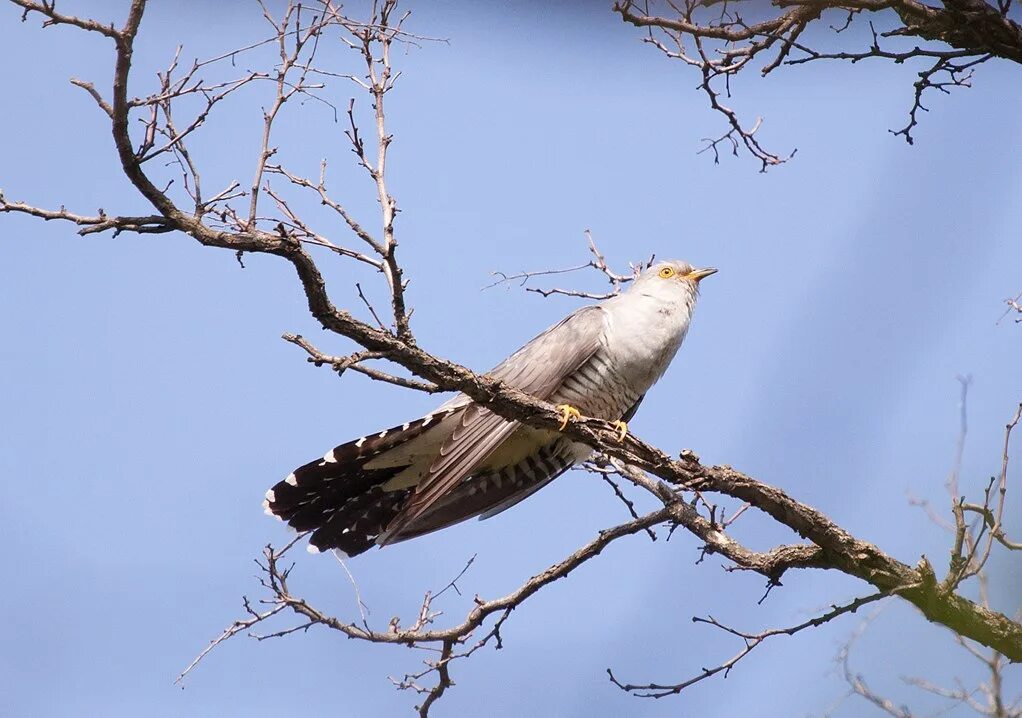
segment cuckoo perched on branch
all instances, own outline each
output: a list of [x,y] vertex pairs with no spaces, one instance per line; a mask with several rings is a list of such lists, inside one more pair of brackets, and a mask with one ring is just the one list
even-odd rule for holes
[[[387,545],[446,527],[474,516],[489,518],[522,501],[591,453],[591,448],[553,431],[536,429],[502,417],[461,394],[424,417],[341,445],[300,467],[266,493],[265,510],[299,531],[311,531],[309,551],[339,550],[352,557],[375,545]],[[569,420],[584,415],[616,422],[622,435],[646,392],[663,374],[686,336],[698,293],[699,282],[717,269],[696,269],[682,260],[657,263],[639,275],[627,290],[600,303],[578,309],[522,347],[490,372],[491,376],[540,399],[556,404],[563,415],[562,430]]]

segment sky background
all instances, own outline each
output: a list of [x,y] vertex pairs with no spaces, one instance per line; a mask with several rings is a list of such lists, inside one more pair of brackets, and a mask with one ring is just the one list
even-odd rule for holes
[[[579,303],[490,285],[492,273],[567,266],[587,261],[583,231],[589,227],[614,267],[655,254],[721,268],[706,283],[686,345],[631,425],[635,434],[670,451],[691,447],[707,462],[728,463],[823,510],[847,529],[912,565],[925,553],[943,572],[950,539],[907,502],[912,495],[946,506],[943,488],[958,431],[958,374],[973,375],[962,486],[973,498],[999,466],[1003,427],[1022,395],[1022,326],[1002,321],[1003,299],[1022,290],[1018,68],[992,63],[979,69],[973,89],[931,99],[912,148],[887,132],[905,124],[915,69],[882,64],[810,65],[737,81],[735,104],[748,120],[763,114],[762,142],[777,152],[799,149],[794,161],[763,176],[753,159],[697,155],[701,138],[724,131],[685,67],[661,57],[604,4],[449,2],[413,3],[410,30],[450,39],[395,54],[402,76],[389,101],[392,191],[402,210],[397,226],[415,330],[423,348],[484,371]],[[0,598],[0,716],[409,715],[417,697],[396,691],[386,677],[420,669],[421,653],[352,642],[325,629],[260,643],[240,636],[217,649],[179,688],[172,680],[241,610],[241,596],[260,597],[253,560],[267,542],[284,543],[290,535],[259,507],[266,488],[334,444],[423,415],[438,399],[311,367],[280,333],[306,333],[337,354],[351,347],[318,331],[289,266],[271,257],[236,258],[177,235],[78,237],[70,225],[0,215],[0,525],[8,562]],[[677,682],[732,656],[741,646],[690,617],[709,614],[747,631],[792,623],[870,590],[844,576],[794,572],[761,606],[762,579],[722,571],[720,558],[697,564],[698,542],[680,532],[669,542],[630,537],[520,607],[503,629],[504,644],[452,667],[457,686],[434,709],[437,716],[823,715],[846,690],[832,659],[860,621],[855,616],[759,648],[724,680],[705,681],[678,697],[654,702],[628,696],[607,682],[606,667],[628,682]],[[9,198],[81,212],[149,212],[119,172],[106,120],[69,76],[92,80],[107,96],[114,53],[105,38],[19,20],[19,10],[0,4],[6,97],[0,117],[0,184]],[[425,590],[443,587],[474,554],[475,563],[440,607],[458,621],[475,595],[500,596],[627,515],[605,484],[572,472],[510,512],[359,557],[349,563],[378,629],[397,614],[410,622]],[[944,705],[904,685],[899,675],[976,684],[979,670],[948,634],[902,604],[890,603],[858,645],[851,660],[873,688],[922,711]],[[147,94],[180,41],[186,58],[212,56],[268,34],[254,3],[154,3],[138,38],[131,95]],[[328,158],[330,188],[367,224],[376,221],[374,191],[356,169],[329,107],[310,103],[289,108],[279,122],[279,160],[309,176]],[[267,85],[223,107],[192,145],[209,194],[235,178],[250,183]],[[333,558],[299,553],[291,587],[322,609],[349,621],[359,616],[348,579]],[[360,312],[354,281],[383,297],[381,279],[325,254],[320,258],[336,303]],[[992,561],[992,599],[1003,612],[1018,611],[1022,586],[1018,560],[999,556]],[[793,539],[749,512],[735,532],[756,549]],[[61,9],[122,21],[123,3],[68,3]],[[343,228],[310,201],[295,201],[327,234],[345,242]],[[331,45],[322,56],[337,71],[353,71],[358,57]],[[832,716],[874,715],[866,703],[849,698]],[[599,276],[569,275],[556,284],[597,289]],[[1018,491],[1009,511],[1009,531],[1022,532]],[[353,90],[338,82],[326,92],[341,107]],[[1007,672],[1012,694],[1022,689],[1018,668]]]

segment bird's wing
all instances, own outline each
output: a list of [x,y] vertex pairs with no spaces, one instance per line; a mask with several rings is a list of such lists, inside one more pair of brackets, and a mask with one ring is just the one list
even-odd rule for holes
[[[532,340],[491,371],[489,375],[540,399],[548,398],[570,374],[591,358],[600,347],[606,317],[605,312],[598,304],[579,309]],[[519,427],[519,422],[507,420],[482,406],[473,404],[462,413],[458,424],[444,443],[426,475],[419,483],[414,495],[377,540],[381,545],[390,543],[442,497],[464,479]]]
[[533,339],[488,373],[492,378],[501,380],[535,397],[544,399],[549,397],[569,375],[589,360],[600,347],[607,317],[606,312],[600,305],[590,305],[577,310]]

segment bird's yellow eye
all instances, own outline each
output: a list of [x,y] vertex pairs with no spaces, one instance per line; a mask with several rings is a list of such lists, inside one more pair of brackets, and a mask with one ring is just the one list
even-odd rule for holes
[[664,267],[659,271],[658,276],[661,278],[667,279],[673,277],[676,272],[672,267]]

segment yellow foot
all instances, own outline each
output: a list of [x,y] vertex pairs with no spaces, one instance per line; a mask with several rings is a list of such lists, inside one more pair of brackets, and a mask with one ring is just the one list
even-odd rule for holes
[[617,430],[617,440],[619,443],[623,441],[628,432],[628,426],[626,422],[621,420],[612,422],[612,424]]
[[554,407],[561,413],[561,423],[559,430],[564,430],[571,419],[582,419],[582,414],[578,409],[568,404],[561,404]]

